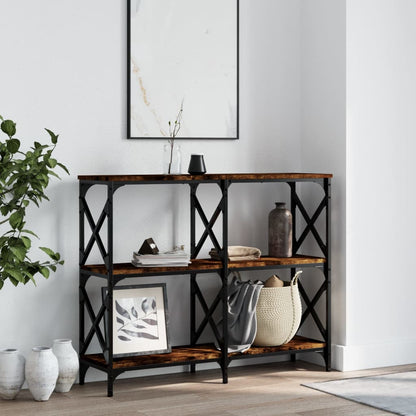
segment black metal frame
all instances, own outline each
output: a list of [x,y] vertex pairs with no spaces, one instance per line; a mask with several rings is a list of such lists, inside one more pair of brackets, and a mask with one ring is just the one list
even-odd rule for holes
[[[228,382],[228,368],[231,360],[243,358],[252,358],[254,355],[229,355],[227,323],[228,277],[232,271],[254,269],[258,267],[236,267],[229,263],[227,253],[228,249],[228,190],[232,183],[245,182],[286,182],[290,187],[291,209],[293,217],[293,254],[299,254],[307,235],[311,234],[322,251],[325,262],[316,264],[262,266],[257,269],[269,269],[290,268],[292,277],[298,268],[313,267],[323,270],[324,282],[313,296],[308,295],[299,281],[299,289],[306,307],[302,315],[301,326],[310,314],[325,343],[325,348],[312,348],[294,352],[276,351],[271,355],[290,354],[293,361],[297,353],[316,351],[322,353],[327,371],[331,369],[331,348],[330,293],[331,271],[330,229],[331,207],[330,178],[313,179],[238,179],[234,180],[224,179],[167,180],[161,181],[148,180],[132,181],[106,181],[80,180],[79,210],[80,216],[79,228],[80,236],[80,249],[79,322],[80,384],[84,383],[87,369],[91,366],[106,372],[108,377],[108,396],[113,396],[113,384],[116,377],[124,371],[138,369],[174,365],[190,365],[191,372],[195,372],[195,367],[198,362],[217,361],[221,367],[223,383]],[[196,259],[208,236],[220,255],[222,267],[217,271],[221,281],[220,290],[209,306],[197,282],[197,275],[201,273],[214,272],[210,270],[191,271],[177,273],[190,275],[190,346],[195,346],[205,329],[209,325],[221,350],[220,359],[195,360],[115,369],[113,365],[113,353],[112,336],[104,337],[99,325],[106,312],[108,315],[106,333],[112,334],[112,319],[113,289],[119,281],[127,277],[138,277],[130,275],[113,275],[113,195],[119,187],[129,184],[165,184],[167,183],[187,183],[190,187],[191,258]],[[324,197],[312,215],[308,214],[298,194],[297,185],[303,182],[316,182],[323,188]],[[200,184],[218,184],[221,191],[221,198],[212,216],[208,219],[196,194]],[[107,302],[101,305],[97,313],[93,309],[86,287],[87,281],[93,275],[107,280]],[[96,223],[93,218],[86,199],[86,195],[90,187],[97,184],[105,185],[107,189],[107,199]],[[98,274],[84,269],[93,245],[97,245],[107,270],[107,274]],[[106,361],[105,367],[83,359],[94,336],[96,336]],[[326,298],[326,316],[323,324],[314,307],[322,296]],[[222,218],[222,238],[220,243],[212,230],[221,214]],[[213,314],[218,307],[222,307],[222,330],[219,330],[213,318]],[[318,232],[315,223],[325,210],[325,225],[324,236]],[[196,212],[203,223],[204,229],[200,238],[196,240]],[[296,225],[299,212],[307,225],[300,234],[296,235]],[[107,220],[107,248],[103,242],[99,233]],[[91,229],[91,237],[85,246],[85,217]],[[198,303],[204,313],[202,322],[196,323],[196,311]],[[150,272],[139,276],[162,275],[172,275],[172,272]],[[86,334],[85,322],[87,314],[91,321],[91,326]]]

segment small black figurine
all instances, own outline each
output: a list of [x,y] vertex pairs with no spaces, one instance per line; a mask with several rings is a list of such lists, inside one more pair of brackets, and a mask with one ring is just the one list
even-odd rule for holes
[[152,238],[149,238],[145,240],[142,245],[138,252],[140,254],[158,254],[159,252],[159,250]]

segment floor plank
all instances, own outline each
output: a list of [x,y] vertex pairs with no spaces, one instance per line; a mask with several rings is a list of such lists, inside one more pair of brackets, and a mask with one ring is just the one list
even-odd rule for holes
[[71,391],[65,394],[54,393],[48,402],[35,402],[28,390],[22,390],[14,401],[0,400],[0,416],[28,415],[33,416],[155,416],[208,416],[219,414],[226,416],[345,416],[384,416],[392,414],[301,386],[306,383],[361,376],[385,374],[400,371],[416,371],[416,365],[401,366],[344,373],[333,371],[328,373],[321,367],[300,361],[295,363],[277,363],[243,367],[229,368],[229,384],[222,384],[220,370],[201,371],[194,374],[186,373],[117,380],[114,387],[114,397],[110,398],[106,397],[106,382],[88,383],[84,386],[74,385]]

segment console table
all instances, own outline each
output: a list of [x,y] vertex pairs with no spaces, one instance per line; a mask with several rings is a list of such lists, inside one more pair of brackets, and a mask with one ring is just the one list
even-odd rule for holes
[[[331,267],[330,262],[331,174],[301,173],[239,173],[233,174],[178,175],[79,175],[79,266],[79,332],[80,384],[84,384],[86,372],[90,366],[107,373],[107,396],[113,396],[113,385],[116,377],[125,371],[179,365],[189,365],[193,373],[198,363],[215,362],[221,367],[223,384],[228,382],[228,367],[232,360],[286,354],[294,361],[298,353],[317,352],[322,354],[327,371],[331,369],[330,296]],[[253,347],[243,353],[228,353],[227,313],[228,279],[231,272],[235,271],[289,268],[293,277],[297,269],[315,268],[321,270],[324,280],[315,294],[308,293],[299,281],[299,289],[305,306],[301,321],[301,327],[310,315],[320,334],[320,339],[311,339],[296,335],[289,343],[276,347]],[[191,264],[187,267],[154,267],[138,268],[129,263],[114,264],[113,259],[113,202],[116,190],[124,186],[129,186],[131,192],[140,192],[140,186],[168,186],[172,184],[187,184],[190,191],[190,242]],[[171,353],[145,355],[117,358],[113,357],[113,344],[111,335],[113,330],[112,318],[113,314],[112,290],[124,279],[145,276],[171,276],[176,275],[189,275],[190,317],[190,328],[189,345],[173,346]],[[293,256],[289,258],[278,258],[265,256],[253,261],[229,261],[227,256],[228,244],[228,189],[235,183],[250,183],[254,185],[267,182],[284,182],[290,187],[290,208],[293,218]],[[198,197],[198,190],[203,186],[219,186],[222,195],[213,214],[209,219]],[[94,310],[86,285],[87,281],[92,278],[104,279],[109,301],[103,303],[98,310]],[[98,219],[94,219],[87,201],[88,190],[94,186],[105,186],[107,191],[106,200]],[[321,201],[315,211],[309,214],[299,192],[300,184],[314,183],[320,185],[320,190],[315,186],[313,191],[320,194]],[[220,290],[210,306],[198,284],[198,279],[205,278],[209,274],[216,274],[220,280]],[[220,260],[198,258],[202,247],[208,238],[219,253]],[[309,236],[317,243],[322,253],[320,257],[301,254],[305,239]],[[210,326],[221,349],[217,350],[213,344],[200,344],[199,340],[206,326]],[[87,264],[92,249],[96,244],[103,260],[101,264]],[[219,331],[214,321],[213,314],[217,308],[221,310],[224,324]],[[315,308],[322,297],[326,306],[326,316],[321,320]],[[205,228],[201,235],[196,236],[196,220],[198,214]],[[98,341],[101,351],[90,353],[89,348],[94,337]],[[222,234],[220,240],[214,233],[214,225],[218,220],[221,224]],[[206,316],[198,323],[196,317],[197,302]],[[105,221],[107,230],[105,242],[100,235]],[[86,221],[91,229],[90,238],[86,241]],[[320,216],[324,216],[323,226],[317,227],[316,222]],[[105,326],[105,333],[99,328],[103,321]]]

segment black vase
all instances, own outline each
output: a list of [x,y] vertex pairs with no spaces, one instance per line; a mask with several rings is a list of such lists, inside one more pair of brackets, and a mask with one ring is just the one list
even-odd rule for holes
[[191,157],[188,170],[188,173],[192,175],[197,175],[204,174],[206,173],[206,169],[204,161],[204,157],[203,154],[192,154]]
[[285,203],[276,202],[276,208],[269,213],[268,235],[269,245],[269,256],[274,257],[292,257],[292,215],[290,211],[286,209]]

